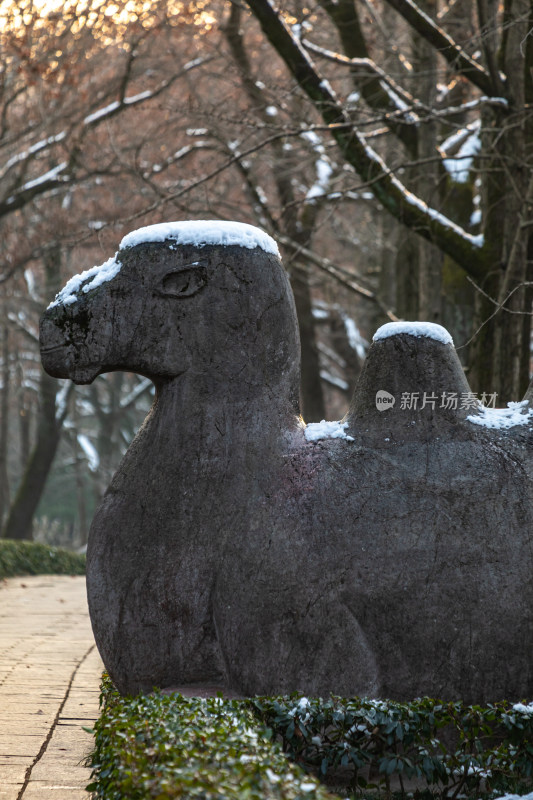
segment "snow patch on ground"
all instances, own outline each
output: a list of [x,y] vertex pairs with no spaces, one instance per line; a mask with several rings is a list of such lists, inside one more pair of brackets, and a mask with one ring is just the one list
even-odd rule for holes
[[332,438],[339,438],[354,442],[354,438],[346,433],[346,429],[348,426],[348,422],[335,421],[329,422],[323,420],[318,423],[308,423],[305,429],[304,433],[306,440],[312,442]]
[[[519,425],[526,425],[533,421],[533,409],[529,408],[528,401],[524,400],[517,402],[509,402],[506,408],[489,408],[481,406],[479,410],[479,415],[472,415],[467,417],[468,421],[488,428],[499,429],[507,429]],[[533,714],[533,705],[528,707]],[[523,707],[519,710],[522,710],[527,707]]]
[[161,242],[172,240],[179,244],[186,244],[202,247],[208,245],[234,245],[252,249],[258,247],[266,252],[280,256],[277,244],[267,233],[252,225],[245,223],[231,221],[209,220],[170,222],[147,226],[131,232],[124,237],[119,245],[121,249],[149,242]]
[[434,323],[424,322],[413,322],[399,321],[384,324],[377,330],[373,337],[373,342],[375,342],[393,336],[401,334],[408,334],[413,336],[431,338],[444,344],[449,344],[453,345],[453,339],[447,330],[442,326]]

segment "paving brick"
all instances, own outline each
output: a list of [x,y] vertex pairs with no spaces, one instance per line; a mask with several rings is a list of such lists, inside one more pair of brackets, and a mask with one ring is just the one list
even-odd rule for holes
[[[68,783],[50,784],[38,782],[34,782],[26,788],[23,796],[23,800],[88,800],[89,795],[81,788],[74,784]],[[0,800],[2,800],[2,796],[0,794]]]
[[26,771],[26,767],[21,763],[17,763],[12,762],[2,764],[2,783],[0,784],[0,788],[2,788],[6,785],[16,785],[21,786],[24,781]]
[[99,683],[103,667],[95,646],[88,614],[84,578],[65,576],[38,576],[10,579],[0,584],[0,800],[17,800],[29,768],[31,773],[22,800],[87,800],[86,786],[90,779],[90,770],[83,765],[93,746],[92,736],[83,730],[83,726],[90,728],[98,716]]
[[6,784],[0,787],[0,800],[17,800],[19,794],[20,788],[18,785],[12,785]]

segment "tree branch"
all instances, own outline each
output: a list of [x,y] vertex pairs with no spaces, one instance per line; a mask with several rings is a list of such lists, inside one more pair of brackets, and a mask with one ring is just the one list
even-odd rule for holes
[[479,280],[485,271],[485,262],[481,239],[471,235],[411,193],[395,176],[376,152],[369,147],[350,119],[329,84],[320,77],[305,51],[267,0],[247,0],[249,6],[261,25],[266,36],[285,62],[300,86],[307,94],[328,125],[344,157],[355,169],[365,182],[372,182],[372,190],[379,201],[395,218],[449,255],[471,276]]
[[404,117],[412,112],[417,113],[416,122],[422,122],[426,120],[418,116],[422,111],[431,119],[456,115],[483,105],[490,105],[503,108],[508,108],[509,104],[505,97],[493,97],[484,95],[468,101],[458,106],[451,106],[440,109],[432,108],[413,96],[402,87],[398,85],[394,79],[383,70],[371,58],[351,58],[325,49],[310,42],[306,39],[302,39],[302,44],[309,51],[327,60],[349,67],[359,67],[373,73],[391,89],[408,107],[403,110],[393,105],[393,112],[387,112],[387,117],[400,116]]
[[328,259],[321,257],[309,249],[304,247],[290,238],[278,232],[277,239],[280,244],[290,250],[296,256],[300,255],[336,280],[340,284],[366,299],[371,300],[377,304],[382,312],[392,321],[397,321],[398,319],[391,310],[386,307],[375,293],[359,284],[349,272],[338,266]]
[[[402,101],[409,103],[412,107],[423,105],[409,93],[401,87],[383,70],[370,58],[351,58],[325,49],[312,43],[308,39],[303,39],[302,44],[306,49],[323,58],[352,68],[358,68],[372,74],[377,78],[387,84]],[[392,108],[394,112],[398,111],[397,105],[388,102],[386,106],[382,106],[381,110],[386,111]],[[391,96],[385,92],[389,101]],[[385,91],[382,86],[380,90]]]
[[[193,60],[184,65],[182,69],[163,82],[154,91],[150,90],[115,101],[104,107],[99,109],[84,117],[78,135],[67,160],[41,175],[24,183],[21,187],[11,189],[8,195],[0,204],[0,218],[25,206],[35,198],[61,186],[81,182],[74,174],[80,143],[89,130],[112,118],[126,109],[136,106],[156,98],[168,89],[176,80],[195,68],[209,62],[214,57],[208,57]],[[63,131],[58,134],[49,137],[27,148],[25,152],[13,156],[7,161],[1,174],[3,175],[16,164],[22,164],[24,168],[37,154],[41,154],[53,145],[68,140],[67,132]],[[86,174],[80,180],[86,180]]]
[[349,59],[369,59],[369,63],[366,75],[358,76],[352,73],[353,82],[359,90],[370,108],[382,111],[388,115],[386,121],[390,130],[404,145],[411,155],[416,155],[418,148],[418,131],[414,125],[405,125],[405,120],[397,118],[395,103],[380,81],[384,77],[377,74],[370,66],[369,53],[364,35],[360,25],[356,7],[353,0],[319,0],[320,4],[329,16],[336,28],[346,55]]
[[494,86],[489,74],[460,47],[456,42],[411,0],[385,0],[388,4],[402,16],[414,30],[415,30],[439,52],[453,68],[481,90],[484,94],[493,95],[498,94],[498,87]]
[[478,15],[479,25],[482,32],[481,41],[481,47],[483,51],[490,76],[497,93],[501,94],[504,88],[497,62],[497,56],[490,40],[495,38],[494,32],[489,37],[489,31],[493,25],[497,30],[497,24],[495,19],[491,19],[490,24],[487,19],[488,13],[486,0],[477,0],[476,6]]

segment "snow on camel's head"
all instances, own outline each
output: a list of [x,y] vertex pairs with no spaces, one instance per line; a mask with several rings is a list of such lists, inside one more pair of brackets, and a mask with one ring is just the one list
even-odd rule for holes
[[208,375],[211,388],[221,381],[238,384],[236,377],[245,372],[249,384],[263,385],[279,373],[290,374],[292,383],[298,386],[298,332],[292,297],[276,244],[268,235],[253,226],[234,222],[194,221],[149,226],[126,235],[113,259],[70,279],[50,305],[41,321],[40,337],[43,365],[50,375],[89,384],[100,373],[118,370],[138,372],[157,382],[189,372],[197,376]]

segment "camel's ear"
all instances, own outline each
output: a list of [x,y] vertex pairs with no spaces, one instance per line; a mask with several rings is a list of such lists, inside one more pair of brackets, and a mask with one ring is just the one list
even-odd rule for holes
[[162,279],[158,287],[158,292],[164,296],[179,298],[187,298],[192,296],[202,290],[207,283],[207,268],[200,262],[195,262],[177,270],[173,270],[167,273]]

